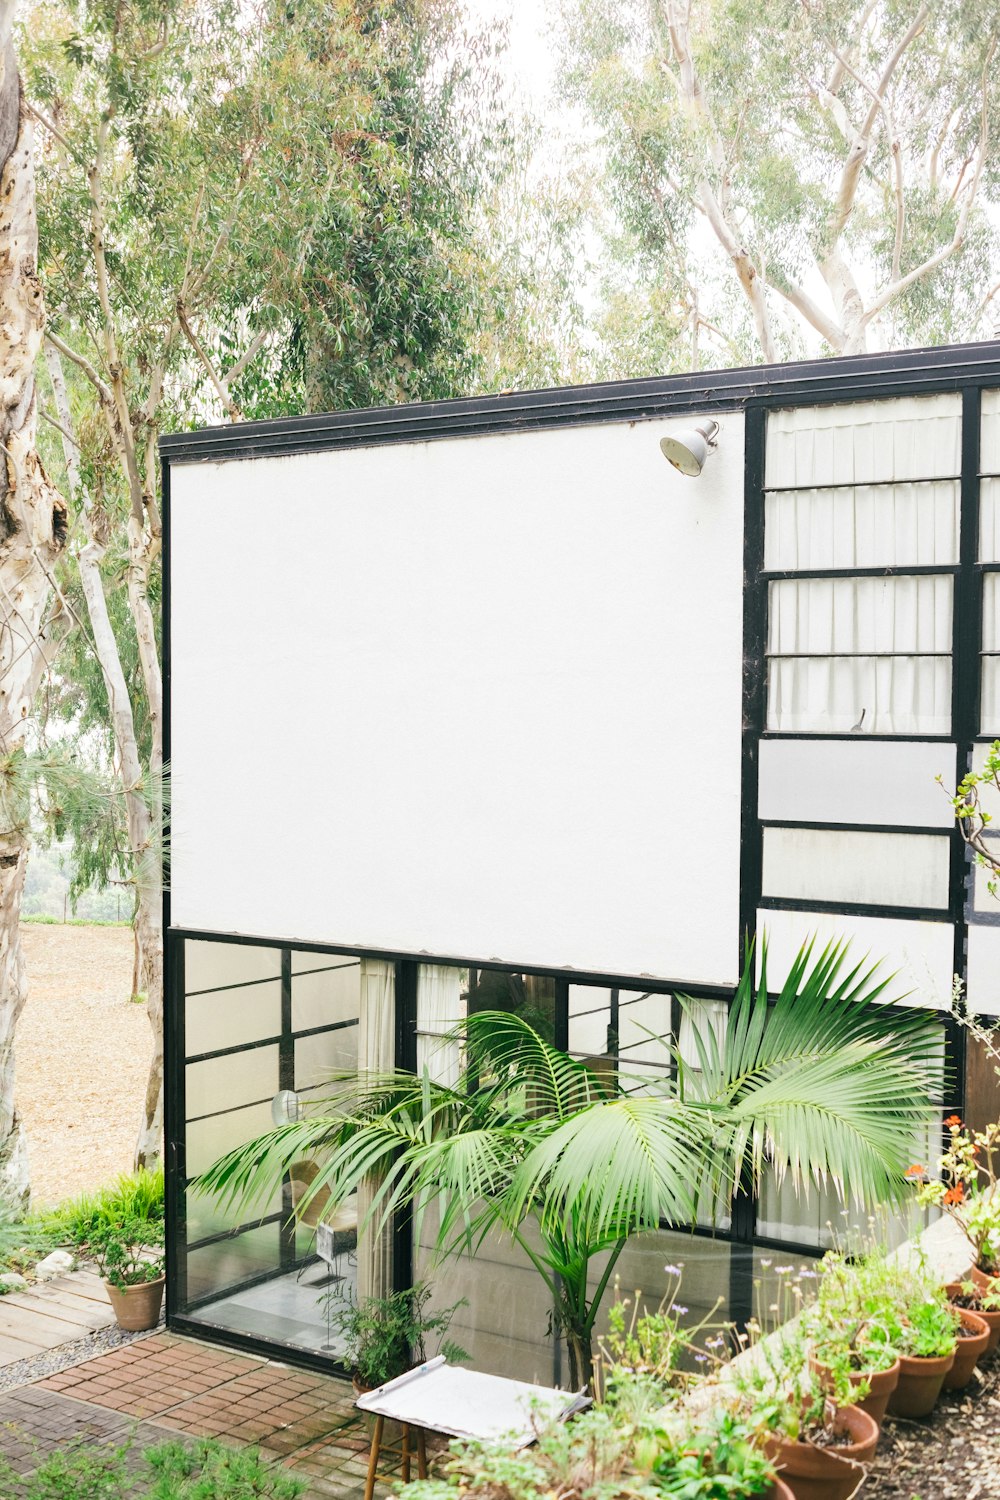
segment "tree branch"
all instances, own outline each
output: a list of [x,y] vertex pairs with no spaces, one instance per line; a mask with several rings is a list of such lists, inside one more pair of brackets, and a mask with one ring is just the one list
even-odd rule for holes
[[216,369],[212,360],[198,339],[189,321],[183,303],[178,299],[177,306],[177,314],[182,331],[205,369],[232,421],[238,423],[241,419],[241,413],[232,398],[226,382]]
[[81,370],[95,387],[103,403],[114,410],[114,399],[110,389],[100,376],[95,368],[85,357],[74,350],[47,327],[44,338],[61,354],[67,358]]

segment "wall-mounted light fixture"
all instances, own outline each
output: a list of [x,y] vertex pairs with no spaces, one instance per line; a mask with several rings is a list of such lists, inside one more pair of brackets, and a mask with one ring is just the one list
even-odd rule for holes
[[271,1114],[274,1125],[281,1126],[295,1122],[301,1118],[301,1104],[298,1094],[288,1088],[278,1092],[271,1101]]
[[660,440],[660,449],[669,462],[681,473],[689,477],[699,477],[708,458],[716,450],[719,423],[711,418],[689,429],[684,429],[673,435],[668,435]]

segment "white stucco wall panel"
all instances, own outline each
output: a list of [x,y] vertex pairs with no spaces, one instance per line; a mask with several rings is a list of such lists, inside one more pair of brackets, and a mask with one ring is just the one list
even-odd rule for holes
[[[672,420],[174,467],[171,481],[172,921],[180,927],[716,983],[734,980],[737,950],[742,624],[743,418],[726,416],[719,450],[697,482],[677,475],[657,446]],[[712,851],[706,850],[694,802],[708,791],[713,803]]]

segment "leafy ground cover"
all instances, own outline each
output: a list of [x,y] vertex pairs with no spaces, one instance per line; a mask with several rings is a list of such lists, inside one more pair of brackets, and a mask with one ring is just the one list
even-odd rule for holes
[[41,1459],[34,1471],[23,1478],[0,1456],[0,1494],[7,1500],[255,1500],[297,1500],[307,1485],[263,1458],[257,1449],[229,1448],[208,1439],[189,1444],[173,1440],[137,1451],[131,1443],[115,1446],[87,1443],[58,1449]]

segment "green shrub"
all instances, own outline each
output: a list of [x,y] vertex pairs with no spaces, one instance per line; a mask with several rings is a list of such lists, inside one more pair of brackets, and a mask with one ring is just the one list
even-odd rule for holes
[[43,1460],[29,1477],[21,1479],[0,1455],[0,1494],[7,1500],[297,1500],[307,1485],[265,1459],[256,1449],[228,1448],[213,1440],[199,1440],[188,1445],[180,1441],[163,1442],[133,1458],[131,1442],[114,1448],[88,1443],[58,1449]]
[[127,1220],[162,1221],[164,1212],[164,1179],[162,1170],[152,1171],[142,1169],[134,1173],[121,1175],[111,1184],[92,1193],[83,1193],[39,1215],[40,1226],[63,1243],[83,1245],[117,1227]]

